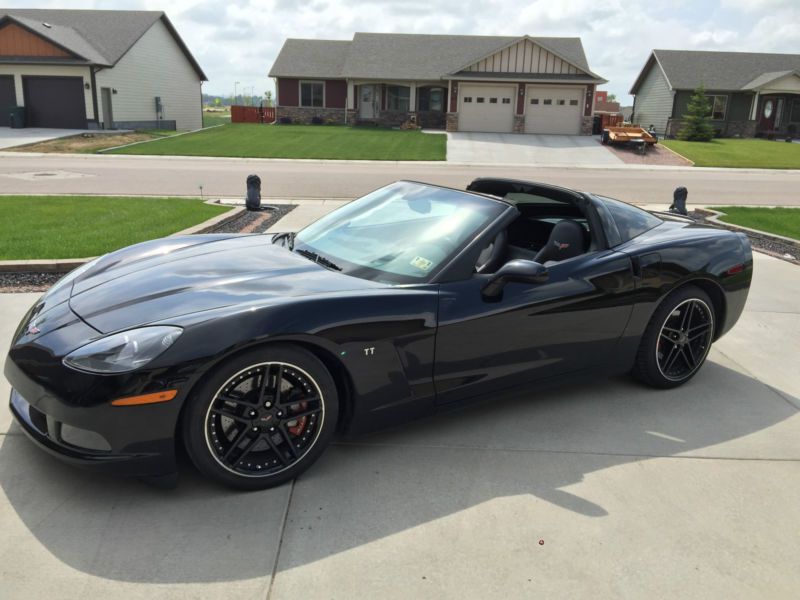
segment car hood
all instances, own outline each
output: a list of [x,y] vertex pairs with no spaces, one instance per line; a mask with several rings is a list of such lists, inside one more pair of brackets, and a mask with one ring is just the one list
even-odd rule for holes
[[273,299],[372,288],[385,287],[381,284],[342,274],[325,268],[279,245],[272,245],[272,236],[258,235],[245,236],[201,235],[170,238],[134,245],[103,257],[73,281],[69,303],[72,310],[88,324],[102,333],[124,329],[203,311],[244,304],[263,305]]

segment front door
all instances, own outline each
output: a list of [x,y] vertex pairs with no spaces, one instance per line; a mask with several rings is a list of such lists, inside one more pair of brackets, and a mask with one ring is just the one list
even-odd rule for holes
[[377,111],[377,93],[375,85],[359,85],[360,92],[359,105],[359,116],[363,119],[371,119],[375,118]]
[[767,133],[775,130],[775,121],[777,113],[777,99],[773,96],[763,96],[761,99],[761,103],[759,115],[759,131]]
[[630,259],[626,255],[605,249],[556,263],[549,267],[549,280],[543,284],[507,283],[500,300],[485,300],[480,293],[487,276],[475,276],[468,281],[441,284],[434,378],[438,403],[442,404],[512,388],[534,381],[603,365],[614,356],[614,349],[630,317],[632,306],[626,299],[635,287]]

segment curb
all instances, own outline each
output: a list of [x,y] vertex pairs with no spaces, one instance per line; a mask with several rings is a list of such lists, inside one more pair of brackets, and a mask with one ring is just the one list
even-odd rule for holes
[[749,234],[754,237],[758,237],[768,241],[790,245],[800,251],[800,241],[787,237],[769,233],[751,228],[722,221],[720,217],[725,216],[726,213],[709,208],[695,208],[695,211],[707,216],[706,220],[722,228],[738,232]]
[[[51,259],[0,260],[0,273],[38,272],[57,273],[66,273],[98,257],[89,257],[85,258]],[[165,237],[173,237],[194,234],[205,233],[231,221],[245,211],[245,207],[233,207],[229,210],[189,228],[174,233]],[[218,201],[210,200],[204,204],[221,205]]]
[[662,143],[661,146],[662,147],[684,160],[686,160],[689,164],[690,162],[691,167],[695,167],[696,163],[683,155],[677,152],[670,148],[666,145]]

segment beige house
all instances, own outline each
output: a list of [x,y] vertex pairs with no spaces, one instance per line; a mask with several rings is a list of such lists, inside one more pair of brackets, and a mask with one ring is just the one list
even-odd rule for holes
[[202,127],[201,83],[208,79],[165,14],[158,11],[0,9],[0,126],[9,126],[9,107],[23,107],[26,126],[87,129],[153,128],[190,130]]
[[287,39],[269,73],[276,80],[278,121],[373,122],[384,125],[398,125],[409,120],[428,128],[445,128],[450,131],[503,132],[554,134],[591,134],[595,86],[607,81],[590,71],[580,38],[518,36],[514,37],[356,33],[351,41]]

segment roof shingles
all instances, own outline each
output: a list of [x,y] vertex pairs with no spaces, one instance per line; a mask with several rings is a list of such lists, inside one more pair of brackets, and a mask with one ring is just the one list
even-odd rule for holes
[[[268,75],[274,77],[318,77],[396,80],[439,80],[523,38],[525,36],[490,36],[356,33],[351,41],[309,40],[287,39]],[[592,76],[579,38],[531,37],[532,41],[561,56]]]

